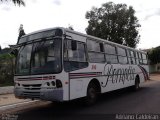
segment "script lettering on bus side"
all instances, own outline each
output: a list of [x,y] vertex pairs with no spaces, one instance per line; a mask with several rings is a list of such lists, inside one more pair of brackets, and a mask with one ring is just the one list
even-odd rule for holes
[[106,82],[102,84],[102,87],[106,87],[109,81],[113,82],[111,83],[113,84],[122,82],[124,85],[125,81],[128,81],[136,79],[134,77],[135,72],[135,68],[134,68],[131,66],[130,66],[126,68],[114,68],[113,65],[109,64],[107,64],[106,66],[105,64],[104,70],[104,74],[106,77]]

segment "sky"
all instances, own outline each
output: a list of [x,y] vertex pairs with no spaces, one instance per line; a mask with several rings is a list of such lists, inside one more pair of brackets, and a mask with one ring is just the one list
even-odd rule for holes
[[[82,33],[86,33],[85,29],[88,25],[88,21],[85,17],[86,12],[90,10],[93,6],[96,7],[100,7],[103,3],[110,2],[111,0],[23,0],[26,4],[26,6],[24,7],[15,6],[12,2],[3,2],[3,4],[0,0],[0,44],[2,48],[8,47],[8,45],[11,45],[16,44],[18,36],[18,30],[20,26],[22,23],[25,31],[25,33],[29,33],[37,30],[55,27],[67,27],[71,26],[75,29],[74,30]],[[159,0],[112,0],[113,3],[124,3],[128,5],[129,6],[133,6],[136,12],[135,17],[136,15],[141,25],[139,32],[141,36],[139,44],[137,46],[138,49],[147,49],[155,47],[160,46],[160,7]]]

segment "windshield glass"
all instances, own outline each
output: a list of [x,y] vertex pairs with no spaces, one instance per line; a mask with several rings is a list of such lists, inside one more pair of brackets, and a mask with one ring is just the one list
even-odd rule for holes
[[21,74],[28,74],[30,69],[30,64],[31,54],[32,48],[32,44],[31,44],[21,47],[20,51],[19,49],[19,54],[17,60],[17,66],[16,73]]
[[22,75],[29,74],[44,74],[57,73],[61,71],[61,40],[59,39],[49,39],[51,40],[47,40],[35,43],[34,44],[30,44],[25,46],[20,49],[19,54],[17,61],[17,69],[16,74],[24,74]]

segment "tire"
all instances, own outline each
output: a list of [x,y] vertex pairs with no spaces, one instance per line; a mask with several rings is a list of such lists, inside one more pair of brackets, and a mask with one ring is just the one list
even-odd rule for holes
[[98,95],[98,91],[96,85],[94,83],[90,83],[88,86],[87,91],[87,95],[85,99],[85,104],[90,106],[91,105],[95,104],[96,100],[97,102]]
[[135,85],[133,86],[134,90],[134,91],[138,91],[140,89],[140,85],[139,78],[137,76],[135,80]]

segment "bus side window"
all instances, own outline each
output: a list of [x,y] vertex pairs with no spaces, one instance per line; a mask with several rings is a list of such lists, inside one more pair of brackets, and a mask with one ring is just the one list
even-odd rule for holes
[[112,64],[110,63],[114,64],[118,63],[118,60],[116,51],[116,47],[112,45],[108,44],[106,44],[104,45],[105,51],[106,56],[105,54],[106,60],[106,62],[110,64]]
[[142,54],[143,64],[147,64],[147,58],[146,54]]
[[128,55],[129,63],[132,64],[136,64],[135,54],[134,51],[129,50],[127,51]]
[[[74,41],[74,44],[76,44],[76,49],[72,49],[73,45],[72,47],[72,42],[71,40],[67,40],[67,46],[64,51],[64,68],[66,72],[67,70],[67,72],[75,70],[84,68],[88,66],[88,64],[86,54],[86,50],[85,43],[80,42],[76,41]],[[66,57],[68,58],[65,58]]]
[[135,52],[136,59],[136,63],[139,64],[138,53],[139,52]]
[[143,64],[142,58],[142,54],[140,52],[138,55],[139,59],[139,63],[142,64]]
[[104,63],[105,61],[104,49],[103,44],[102,42],[99,42],[89,39],[87,41],[87,47],[88,51],[89,61],[93,63]]
[[126,51],[124,48],[118,47],[117,48],[118,55],[119,63],[123,64],[127,64],[128,62]]
[[132,64],[136,64],[135,55],[134,51],[130,51],[131,53]]

